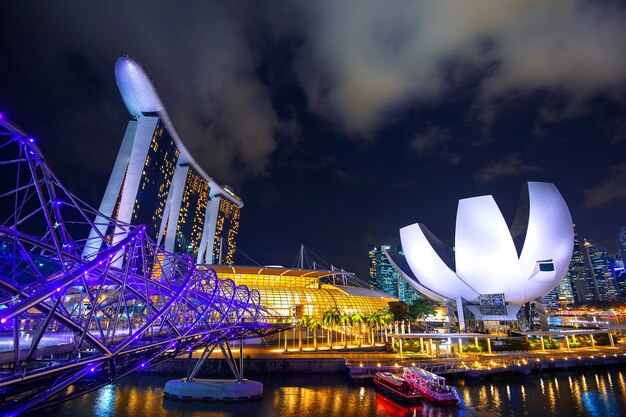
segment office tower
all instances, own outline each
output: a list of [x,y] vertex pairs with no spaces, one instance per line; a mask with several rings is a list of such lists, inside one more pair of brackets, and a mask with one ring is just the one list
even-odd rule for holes
[[[391,245],[369,245],[370,277],[370,288],[379,290],[396,297],[408,304],[420,297],[418,292],[406,281],[399,275],[385,255],[385,251],[392,251]],[[395,252],[402,256],[401,249],[397,248]]]
[[585,242],[585,247],[587,254],[590,267],[595,278],[598,296],[598,300],[603,301],[616,301],[618,298],[617,286],[611,266],[610,260],[606,248],[602,246],[592,244]]
[[621,255],[621,259],[626,259],[626,226],[623,226],[619,228],[620,249]]
[[567,304],[574,303],[575,299],[574,295],[568,274],[567,273],[559,283],[552,291],[542,298],[543,303],[552,308],[557,308],[561,304]]
[[[127,57],[122,57],[117,60],[115,67],[116,80],[123,100],[132,118],[129,122],[99,210],[103,215],[115,218],[124,223],[146,226],[146,234],[169,252],[189,254],[198,263],[232,262],[236,246],[236,238],[239,227],[239,211],[243,204],[240,198],[229,189],[218,184],[198,165],[184,145],[152,83],[143,69],[138,63]],[[97,234],[102,234],[106,223],[96,219],[97,227],[91,230],[84,253],[87,258],[99,251]]]
[[368,249],[369,271],[369,283],[370,289],[377,288],[377,256],[378,248],[374,245],[368,245]]
[[597,289],[594,276],[591,271],[583,253],[577,233],[574,224],[574,241],[573,252],[566,277],[569,279],[576,304],[584,304],[598,299]]

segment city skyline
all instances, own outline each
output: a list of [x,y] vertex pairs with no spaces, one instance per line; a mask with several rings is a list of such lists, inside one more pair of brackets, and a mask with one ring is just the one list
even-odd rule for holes
[[[374,3],[358,7],[295,3],[280,12],[263,6],[206,4],[186,10],[125,5],[125,14],[107,6],[14,4],[3,18],[1,49],[8,64],[0,69],[0,110],[35,134],[53,169],[74,192],[96,206],[103,194],[128,117],[120,99],[111,70],[115,59],[124,53],[135,57],[153,78],[186,145],[202,167],[222,184],[232,184],[246,203],[237,246],[260,264],[291,264],[302,242],[330,261],[367,279],[367,264],[363,255],[370,242],[400,243],[397,230],[419,216],[448,245],[453,239],[454,202],[463,197],[494,194],[507,218],[514,211],[520,185],[529,180],[555,182],[569,206],[580,237],[615,252],[619,246],[618,229],[624,225],[626,132],[623,122],[626,106],[623,90],[626,68],[621,27],[625,12],[621,3],[571,2],[570,14],[558,13],[563,0],[504,9],[493,2],[490,22],[479,20],[480,8],[409,5],[389,7],[384,15]],[[173,15],[192,30],[174,34],[164,22]],[[456,32],[439,32],[437,28],[461,11]],[[561,36],[575,36],[578,42],[561,42]],[[528,25],[531,14],[546,16]]]

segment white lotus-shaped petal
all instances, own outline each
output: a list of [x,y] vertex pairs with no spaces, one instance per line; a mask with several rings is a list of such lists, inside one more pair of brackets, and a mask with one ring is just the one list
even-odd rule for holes
[[529,182],[523,191],[517,214],[510,231],[505,220],[492,196],[483,196],[460,200],[457,213],[454,253],[449,251],[423,224],[414,224],[400,229],[401,241],[408,264],[421,286],[446,298],[462,298],[475,302],[480,294],[504,293],[506,301],[512,304],[521,304],[546,294],[554,288],[566,273],[571,258],[573,246],[573,228],[571,216],[565,202],[556,187],[552,183]]

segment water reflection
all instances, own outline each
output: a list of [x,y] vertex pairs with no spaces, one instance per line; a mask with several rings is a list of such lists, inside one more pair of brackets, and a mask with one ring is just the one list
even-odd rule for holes
[[113,385],[109,385],[102,388],[98,391],[97,398],[95,406],[95,417],[106,417],[111,416],[114,409],[115,395],[115,388]]
[[[355,385],[344,375],[260,376],[256,378],[264,383],[264,396],[261,400],[244,403],[223,403],[177,402],[163,398],[163,385],[171,376],[134,375],[115,384],[47,411],[49,415],[68,417],[91,415],[98,417],[119,417],[123,416],[144,417],[272,417],[334,417],[412,417],[541,416],[549,414],[613,417],[626,414],[626,388],[623,372],[612,370],[584,370],[582,375],[576,372],[524,376],[512,374],[504,377],[481,380],[466,380],[450,378],[449,382],[454,386],[461,401],[458,406],[442,407],[428,403],[415,407],[404,407],[378,393],[369,385]],[[37,417],[44,417],[45,413],[37,413]]]

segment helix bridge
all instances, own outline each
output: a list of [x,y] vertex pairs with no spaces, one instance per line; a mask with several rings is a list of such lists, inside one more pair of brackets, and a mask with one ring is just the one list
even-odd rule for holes
[[[67,190],[47,164],[34,138],[0,115],[0,413],[15,415],[44,408],[79,396],[111,383],[133,372],[203,348],[205,359],[217,346],[221,349],[235,375],[242,376],[227,341],[266,336],[279,330],[271,313],[262,307],[259,292],[220,278],[210,269],[199,269],[189,255],[167,253],[146,234],[145,227],[126,224],[104,216]],[[92,229],[97,231],[97,237],[86,239]]]

